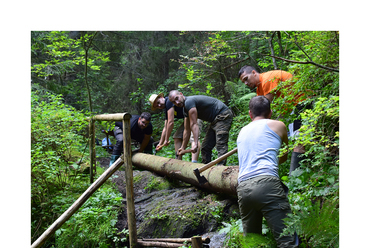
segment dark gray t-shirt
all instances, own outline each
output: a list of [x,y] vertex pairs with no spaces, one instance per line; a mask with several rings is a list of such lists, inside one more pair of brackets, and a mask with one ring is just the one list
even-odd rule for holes
[[198,115],[198,119],[209,122],[213,122],[216,116],[220,114],[224,111],[228,109],[228,108],[224,103],[219,100],[218,99],[207,96],[201,95],[197,95],[193,96],[189,96],[185,97],[184,110],[184,116],[188,118],[188,112],[191,108],[195,107],[197,109]]

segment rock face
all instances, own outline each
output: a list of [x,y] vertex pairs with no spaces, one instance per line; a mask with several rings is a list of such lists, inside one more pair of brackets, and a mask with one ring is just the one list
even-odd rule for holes
[[[137,233],[138,238],[187,238],[198,235],[211,238],[211,242],[210,247],[223,247],[222,245],[225,235],[218,234],[217,231],[223,226],[221,222],[226,221],[231,218],[240,218],[237,200],[234,196],[227,196],[212,194],[185,183],[157,176],[153,172],[134,170],[134,192],[135,210]],[[124,171],[120,169],[111,178],[125,199],[126,196],[125,179]],[[119,216],[117,227],[120,232],[123,228],[128,229],[125,207],[123,211]],[[99,162],[104,166],[104,161]]]

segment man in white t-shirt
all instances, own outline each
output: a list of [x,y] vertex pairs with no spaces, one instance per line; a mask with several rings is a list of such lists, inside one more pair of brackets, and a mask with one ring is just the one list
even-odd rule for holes
[[270,107],[270,101],[264,96],[256,96],[250,100],[249,107],[249,112],[252,122],[246,126],[242,128],[238,136],[237,142],[239,165],[238,185],[237,190],[239,207],[243,226],[244,236],[248,233],[262,233],[262,218],[265,218],[279,247],[297,247],[294,236],[279,236],[285,227],[283,219],[292,211],[282,183],[279,178],[278,171],[278,165],[287,160],[287,154],[279,158],[279,150],[283,143],[288,144],[287,129],[284,123],[280,121],[270,119],[272,114]]

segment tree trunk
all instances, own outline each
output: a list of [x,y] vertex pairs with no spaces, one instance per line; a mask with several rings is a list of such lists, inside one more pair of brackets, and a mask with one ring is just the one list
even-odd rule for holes
[[[272,56],[275,56],[274,49],[272,42],[273,37],[274,33],[273,33],[271,37],[272,38],[268,38],[268,41],[271,53]],[[274,68],[276,71],[278,67],[277,66],[276,61],[274,57],[272,57],[272,60],[274,67]],[[269,32],[267,31],[266,30],[266,34],[267,38],[269,36]]]
[[200,174],[202,175],[207,179],[208,183],[201,185],[193,172],[194,169],[204,166],[202,163],[193,163],[185,161],[167,158],[141,153],[137,153],[132,156],[132,161],[133,165],[141,169],[152,171],[162,176],[168,176],[191,184],[198,187],[213,191],[214,192],[237,196],[236,190],[239,167],[237,166],[214,166]]

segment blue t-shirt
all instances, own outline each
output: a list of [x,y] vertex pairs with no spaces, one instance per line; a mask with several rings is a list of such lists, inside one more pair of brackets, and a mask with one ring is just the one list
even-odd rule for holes
[[278,156],[282,141],[279,135],[269,128],[267,124],[268,119],[263,119],[254,121],[242,128],[238,136],[237,141],[239,169],[238,183],[246,179],[264,175],[269,175],[278,177],[278,170],[279,160]]
[[174,105],[171,101],[169,101],[168,97],[165,97],[165,110],[164,108],[165,114],[165,118],[167,121],[168,117],[168,113],[167,115],[168,110],[174,107],[174,118],[179,119],[183,119],[184,117],[184,112],[183,108],[178,107]]

